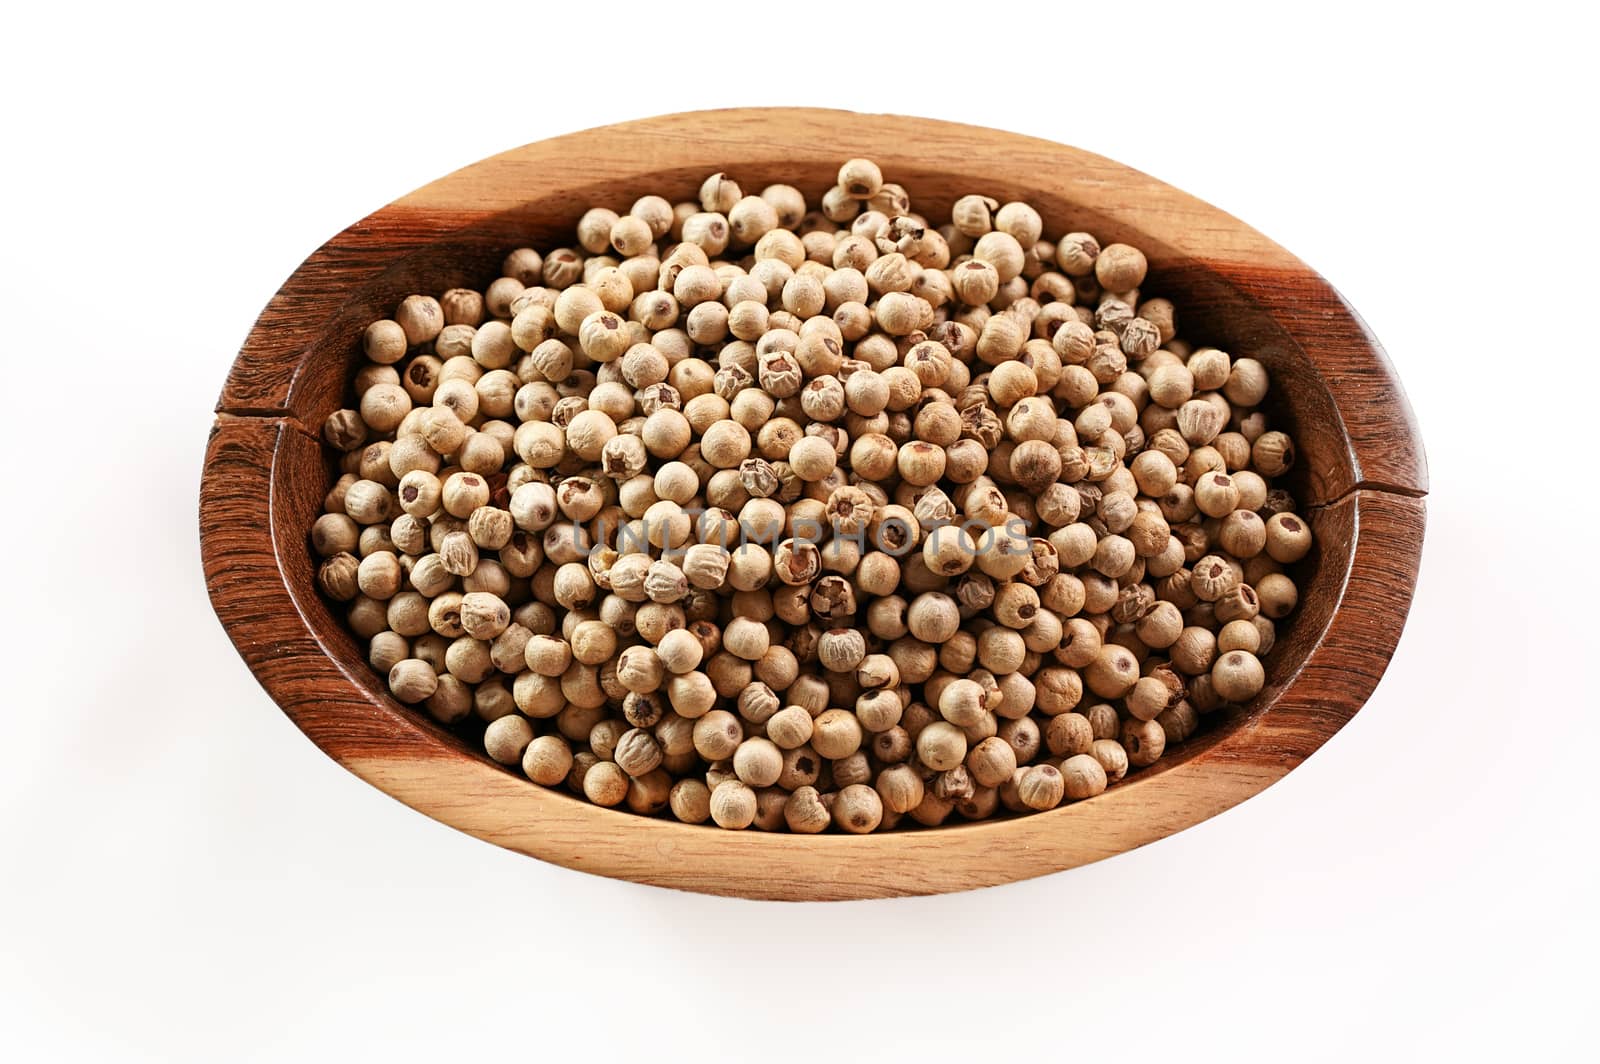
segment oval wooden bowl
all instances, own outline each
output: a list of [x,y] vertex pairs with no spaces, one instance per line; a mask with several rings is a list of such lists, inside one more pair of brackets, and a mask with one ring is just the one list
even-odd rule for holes
[[[661,117],[559,137],[491,157],[414,192],[343,231],[306,260],[265,308],[226,379],[209,443],[200,499],[201,548],[210,597],[225,629],[261,684],[316,745],[355,774],[428,816],[502,846],[579,870],[681,889],[768,899],[844,899],[953,891],[1024,879],[1111,856],[1179,831],[1256,794],[1299,764],[1348,721],[1373,691],[1398,641],[1412,596],[1424,528],[1425,460],[1409,408],[1384,352],[1351,308],[1310,268],[1238,220],[1139,172],[1071,147],[1002,132],[921,119],[785,109],[712,111]],[[816,198],[850,156],[870,156],[930,214],[971,190],[1036,205],[1051,235],[1075,229],[1138,245],[1152,264],[1145,292],[1175,299],[1184,335],[1262,360],[1273,372],[1276,422],[1293,433],[1301,454],[1292,486],[1315,530],[1317,547],[1298,573],[1303,601],[1267,659],[1268,685],[1259,698],[1101,796],[1041,815],[863,836],[732,832],[608,810],[533,784],[389,697],[354,638],[316,592],[307,533],[333,475],[317,434],[325,415],[343,404],[363,328],[409,293],[487,284],[507,249],[569,242],[577,217],[592,204],[624,207],[646,191],[690,199],[704,175],[725,168],[747,189],[785,181]]]

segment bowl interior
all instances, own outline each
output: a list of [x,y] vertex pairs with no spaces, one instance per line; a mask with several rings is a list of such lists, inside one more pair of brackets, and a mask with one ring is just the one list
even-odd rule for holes
[[[796,185],[812,201],[834,182],[834,170],[778,158],[649,171],[568,189],[457,229],[433,212],[418,212],[416,224],[436,226],[438,239],[398,255],[380,274],[350,290],[346,301],[304,352],[290,389],[289,408],[305,431],[282,432],[271,474],[276,553],[288,590],[321,643],[350,681],[394,710],[420,720],[440,742],[488,761],[469,734],[446,729],[392,700],[344,621],[315,590],[313,558],[306,535],[336,474],[333,460],[323,453],[314,431],[331,411],[351,403],[350,380],[360,356],[360,335],[370,321],[390,315],[398,301],[413,292],[438,293],[455,286],[482,288],[499,275],[499,263],[511,248],[570,246],[577,219],[592,205],[624,210],[638,197],[652,192],[675,200],[692,198],[705,174],[723,166],[748,190],[779,182]],[[1204,717],[1202,731],[1151,767],[1129,776],[1129,782],[1151,778],[1209,749],[1242,721],[1266,711],[1322,639],[1344,590],[1354,556],[1353,509],[1334,505],[1330,485],[1354,481],[1352,448],[1322,377],[1305,352],[1272,317],[1204,260],[1179,252],[1165,242],[1055,195],[989,175],[884,157],[885,172],[908,189],[916,211],[943,217],[956,197],[978,188],[1000,200],[1022,199],[1040,210],[1048,238],[1076,229],[1135,245],[1150,258],[1150,277],[1141,293],[1169,297],[1177,306],[1180,337],[1258,359],[1271,370],[1273,388],[1267,407],[1274,424],[1295,436],[1299,458],[1286,482],[1317,535],[1313,552],[1294,570],[1302,600],[1265,659],[1267,686],[1249,706]],[[407,208],[401,203],[383,211],[396,225],[405,224]]]

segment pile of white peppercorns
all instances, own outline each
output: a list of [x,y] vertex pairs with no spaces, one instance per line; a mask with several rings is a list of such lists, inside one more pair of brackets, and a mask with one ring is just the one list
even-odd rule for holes
[[600,804],[728,827],[851,832],[1049,808],[1094,796],[1194,733],[1201,714],[1257,696],[1275,624],[1296,607],[1297,587],[1283,570],[1311,549],[1311,529],[1271,480],[1291,468],[1294,446],[1258,409],[1269,382],[1260,362],[1178,340],[1173,304],[1141,295],[1147,260],[1136,248],[1073,231],[1050,243],[1030,205],[967,194],[937,228],[869,160],[851,159],[815,211],[787,184],[747,196],[728,174],[711,175],[690,202],[645,195],[624,214],[596,206],[578,221],[576,247],[513,250],[488,288],[411,296],[365,332],[354,407],[331,414],[322,429],[343,470],[311,532],[323,592],[341,604],[395,697],[450,725],[476,719],[489,757]]

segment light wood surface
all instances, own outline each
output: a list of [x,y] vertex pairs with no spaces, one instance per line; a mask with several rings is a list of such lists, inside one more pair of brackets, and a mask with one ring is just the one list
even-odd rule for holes
[[[267,306],[226,378],[199,499],[202,551],[212,603],[240,653],[275,701],[319,747],[361,777],[429,816],[498,844],[574,868],[671,887],[759,898],[840,899],[959,890],[1031,877],[1110,856],[1171,834],[1252,796],[1302,762],[1362,707],[1395,649],[1411,598],[1424,529],[1425,459],[1409,408],[1381,347],[1335,291],[1304,264],[1239,221],[1145,175],[1076,149],[1011,134],[926,120],[807,110],[739,110],[669,116],[581,133],[515,149],[441,179],[350,227],[308,258]],[[854,836],[729,832],[603,809],[532,783],[490,762],[458,735],[389,699],[350,633],[315,592],[306,535],[332,474],[314,429],[343,399],[362,328],[410,292],[488,283],[509,247],[568,242],[575,219],[594,203],[623,208],[645,191],[685,198],[707,173],[724,168],[749,189],[780,180],[818,195],[845,157],[870,155],[930,213],[970,190],[1035,204],[1051,237],[1071,227],[1140,246],[1152,260],[1147,292],[1175,299],[1183,334],[1261,359],[1274,372],[1275,418],[1296,435],[1301,458],[1291,486],[1310,509],[1318,546],[1301,573],[1303,603],[1267,659],[1268,687],[1253,704],[1099,797],[1046,813],[975,824]]]

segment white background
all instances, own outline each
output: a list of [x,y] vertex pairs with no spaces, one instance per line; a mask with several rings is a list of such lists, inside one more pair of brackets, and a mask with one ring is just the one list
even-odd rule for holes
[[[855,5],[696,4],[644,13],[619,3],[483,8],[437,3],[409,9],[82,7],[8,14],[4,96],[3,577],[6,661],[0,766],[0,1056],[13,1060],[467,1059],[489,1051],[530,1059],[734,1061],[1079,1058],[1180,1054],[1189,1059],[1571,1058],[1592,1007],[1596,947],[1596,546],[1592,30],[1539,3],[1418,15],[1399,4],[1223,10],[1073,5],[1021,15],[1004,5],[853,13]],[[1260,797],[1182,835],[1096,866],[975,894],[881,903],[788,906],[710,899],[592,878],[503,852],[426,820],[347,774],[310,746],[255,685],[208,609],[197,558],[196,497],[210,408],[254,315],[303,256],[345,225],[431,178],[518,143],[654,112],[799,103],[916,114],[1001,127],[1078,145],[1146,170],[1245,219],[1322,271],[1384,340],[1414,402],[1433,465],[1426,552],[1411,621],[1389,674],[1362,713],[1303,767]]]

